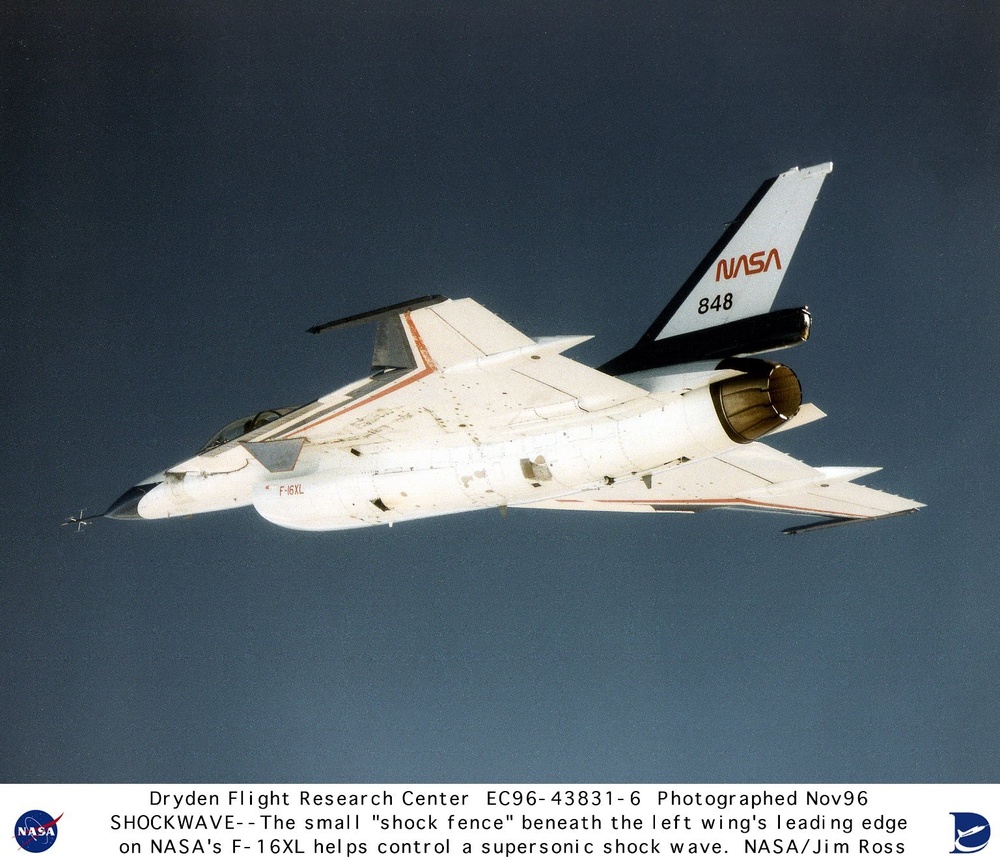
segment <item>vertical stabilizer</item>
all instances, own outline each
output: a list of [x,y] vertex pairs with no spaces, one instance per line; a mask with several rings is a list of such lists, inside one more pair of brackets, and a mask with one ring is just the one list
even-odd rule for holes
[[614,376],[694,361],[746,355],[794,345],[808,338],[810,319],[807,309],[774,312],[770,310],[826,175],[832,171],[832,162],[801,169],[796,168],[765,181],[636,344],[598,369]]
[[668,304],[644,336],[642,340],[657,340],[766,313],[770,310],[826,175],[832,171],[832,162],[804,169],[795,168],[765,182]]

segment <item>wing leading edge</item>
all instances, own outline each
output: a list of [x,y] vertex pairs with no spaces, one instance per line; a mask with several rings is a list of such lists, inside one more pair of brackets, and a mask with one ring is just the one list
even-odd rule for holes
[[429,444],[432,437],[450,445],[477,439],[476,445],[496,435],[523,436],[535,420],[574,414],[585,420],[586,414],[611,409],[647,397],[648,391],[562,356],[563,351],[589,338],[578,336],[532,339],[471,299],[452,300],[435,295],[338,320],[310,329],[316,332],[367,322],[378,323],[371,377],[324,396],[274,428],[264,441],[308,437],[314,441],[333,438],[391,445]]

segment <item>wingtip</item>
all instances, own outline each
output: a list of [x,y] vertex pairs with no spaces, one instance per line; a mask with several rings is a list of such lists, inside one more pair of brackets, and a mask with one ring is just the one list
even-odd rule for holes
[[900,511],[896,511],[878,516],[868,517],[847,517],[831,518],[784,529],[781,534],[790,535],[795,535],[847,525],[869,522],[913,514],[921,508],[926,506],[921,503],[914,503],[920,506]]
[[338,328],[343,328],[367,322],[378,321],[381,317],[396,315],[450,300],[445,295],[429,295],[382,307],[310,327],[307,332],[313,334],[318,334]]
[[832,172],[833,168],[833,162],[830,161],[803,168],[795,167],[780,175],[785,176],[796,175],[800,177],[804,177],[816,175],[826,175]]

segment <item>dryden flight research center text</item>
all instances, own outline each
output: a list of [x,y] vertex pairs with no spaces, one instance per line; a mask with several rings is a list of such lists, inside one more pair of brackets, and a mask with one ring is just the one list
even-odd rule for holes
[[250,857],[278,855],[359,857],[420,855],[522,857],[569,855],[593,856],[712,855],[748,856],[803,855],[873,856],[915,854],[919,839],[910,844],[912,824],[898,814],[890,789],[863,788],[718,791],[645,785],[592,788],[458,786],[454,791],[392,786],[370,791],[338,791],[276,788],[192,791],[142,789],[133,806],[113,811],[107,818],[110,836],[117,841],[117,854],[148,856],[203,855]]

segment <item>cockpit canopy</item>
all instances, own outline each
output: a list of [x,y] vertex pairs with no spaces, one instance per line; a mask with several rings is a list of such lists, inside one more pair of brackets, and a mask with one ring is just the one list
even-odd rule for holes
[[227,424],[204,445],[198,453],[203,453],[237,439],[296,410],[299,407],[282,407],[284,408],[269,409],[250,415]]

